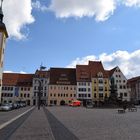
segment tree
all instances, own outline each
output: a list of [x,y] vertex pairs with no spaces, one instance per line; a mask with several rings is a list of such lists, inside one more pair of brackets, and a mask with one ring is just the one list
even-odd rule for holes
[[117,85],[115,85],[114,77],[111,77],[111,81],[110,92],[109,103],[113,104],[117,104],[118,99],[117,96]]

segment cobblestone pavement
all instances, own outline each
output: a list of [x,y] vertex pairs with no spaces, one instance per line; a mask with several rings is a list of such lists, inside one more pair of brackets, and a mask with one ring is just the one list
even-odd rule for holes
[[118,114],[117,109],[88,109],[80,107],[75,108],[69,107],[47,107],[48,110],[68,129],[77,137],[81,140],[140,140],[140,112],[139,108],[137,112],[130,112],[126,111],[126,113],[122,114]]
[[39,110],[36,108],[35,108],[32,113],[25,121],[13,134],[9,139],[10,140],[54,140],[54,138],[50,129],[50,128],[47,118],[44,113],[43,108],[39,108],[41,109]]
[[4,123],[17,116],[22,113],[31,108],[31,106],[27,106],[27,107],[22,108],[9,111],[5,112],[0,111],[0,125]]

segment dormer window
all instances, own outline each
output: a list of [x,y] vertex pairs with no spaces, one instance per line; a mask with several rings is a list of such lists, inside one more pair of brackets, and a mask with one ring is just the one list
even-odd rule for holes
[[96,75],[100,78],[103,78],[103,74],[104,73],[100,72]]

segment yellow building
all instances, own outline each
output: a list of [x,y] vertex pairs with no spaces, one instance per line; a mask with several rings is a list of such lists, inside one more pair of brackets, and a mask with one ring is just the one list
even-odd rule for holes
[[95,104],[102,103],[104,102],[105,98],[110,96],[110,90],[109,75],[108,71],[104,70],[104,68],[101,61],[89,61],[89,66],[91,74],[92,88],[92,94],[93,102],[94,100]]

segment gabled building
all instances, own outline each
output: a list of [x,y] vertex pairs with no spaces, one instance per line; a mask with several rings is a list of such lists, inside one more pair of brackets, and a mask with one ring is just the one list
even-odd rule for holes
[[88,101],[89,102],[92,102],[92,91],[91,76],[90,69],[89,65],[76,65],[76,73],[77,89],[77,99],[78,99],[83,102],[83,105],[86,105]]
[[40,89],[41,95],[40,104],[47,105],[48,103],[48,91],[49,75],[49,71],[43,70],[37,70],[34,75],[33,78],[33,105],[38,105],[38,100],[40,92],[39,94],[39,88],[42,88]]
[[24,102],[28,105],[32,105],[32,82],[33,74],[25,74],[9,73],[4,73],[3,75],[3,79],[2,94],[2,98],[1,96],[2,103],[9,103],[20,102]]
[[89,61],[89,65],[91,74],[92,88],[92,97],[94,98],[92,98],[95,103],[96,104],[101,103],[103,102],[105,98],[110,96],[110,86],[109,75],[108,73],[104,68],[101,61]]
[[76,69],[68,68],[51,68],[50,71],[49,79],[49,83],[48,94],[49,92],[48,99],[48,105],[64,105],[69,104],[74,100],[76,99]]
[[117,89],[117,97],[122,99],[123,101],[127,100],[125,101],[130,101],[130,90],[127,85],[127,80],[123,73],[121,71],[119,67],[117,67],[113,68],[113,69],[109,71],[110,76],[110,80],[112,77],[114,80],[114,84],[116,85]]

